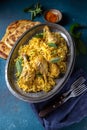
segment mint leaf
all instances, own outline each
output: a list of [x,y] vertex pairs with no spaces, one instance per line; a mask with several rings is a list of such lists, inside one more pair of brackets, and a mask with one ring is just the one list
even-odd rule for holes
[[18,58],[15,64],[17,72],[17,76],[19,77],[22,71],[22,67],[23,69],[22,64],[22,58]]
[[85,55],[86,53],[87,55],[87,48],[83,42],[83,40],[82,42],[79,38],[78,48],[81,53]]
[[70,33],[74,40],[76,44],[76,52],[78,53],[75,53],[79,55],[80,53],[83,54],[87,54],[87,48],[83,41],[82,40],[81,36],[82,36],[81,28],[82,29],[86,28],[86,26],[81,25],[77,23],[75,23],[71,25],[70,28]]
[[33,37],[39,38],[43,38],[43,33],[38,33],[40,34],[37,34]]
[[55,63],[59,62],[60,60],[60,58],[58,57],[56,58],[54,58],[50,60],[50,62]]
[[48,43],[48,46],[52,47],[57,48],[57,45],[54,43]]

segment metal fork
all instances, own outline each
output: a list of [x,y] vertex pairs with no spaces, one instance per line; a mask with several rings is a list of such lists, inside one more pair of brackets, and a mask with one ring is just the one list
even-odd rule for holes
[[85,81],[84,77],[82,77],[78,78],[72,85],[71,88],[72,89],[68,91],[70,92],[63,93],[60,97],[53,101],[40,111],[39,114],[40,117],[44,117],[49,114],[49,113],[53,111],[58,107],[60,106],[72,97],[74,97],[78,96],[83,93],[83,92],[87,90],[87,88],[85,84],[81,84],[85,82]]
[[84,83],[86,80],[82,75],[81,77],[80,77],[72,84],[70,89],[62,95],[64,96],[65,98],[69,93],[73,91],[73,89]]
[[85,84],[81,84],[80,86],[79,84],[79,87],[73,89],[73,90],[70,94],[70,95],[62,99],[63,101],[62,102],[64,103],[68,100],[73,97],[76,97],[80,95],[85,92],[86,92],[87,88],[87,86]]
[[[82,85],[73,91],[71,93],[68,97],[64,99],[64,103],[65,102],[71,98],[74,97],[76,97],[85,92],[86,92],[87,88],[87,86],[84,84],[82,84]],[[60,122],[64,122],[68,117],[72,110],[73,110],[74,106],[69,110],[69,111],[60,121]]]

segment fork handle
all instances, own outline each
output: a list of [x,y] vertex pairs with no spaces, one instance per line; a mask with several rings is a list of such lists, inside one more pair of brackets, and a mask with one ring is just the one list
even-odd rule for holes
[[60,98],[56,99],[56,101],[51,103],[51,104],[42,109],[39,113],[40,118],[41,117],[45,117],[46,116],[57,108],[62,105],[63,101],[62,99],[64,98],[63,94]]

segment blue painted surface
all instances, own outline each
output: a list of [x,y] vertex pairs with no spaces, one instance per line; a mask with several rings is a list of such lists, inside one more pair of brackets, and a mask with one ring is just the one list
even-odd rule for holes
[[[30,107],[28,103],[21,101],[12,95],[9,91],[6,85],[5,80],[5,67],[6,61],[2,59],[0,59],[0,130],[40,130],[44,130],[43,126],[41,126],[41,125],[34,113]],[[64,26],[67,29],[69,29],[70,25],[75,22],[77,22],[84,25],[87,25],[87,1],[85,0],[81,1],[83,0],[60,0],[51,1],[53,0],[40,0],[41,4],[46,8],[44,9],[55,8],[61,10],[63,14],[63,20],[60,24]],[[19,19],[30,19],[30,15],[29,14],[25,14],[23,11],[24,8],[29,6],[33,3],[35,3],[38,1],[34,0],[1,0],[0,3],[0,39],[1,39],[5,32],[7,26],[12,22]],[[73,124],[73,125],[66,128],[61,129],[64,130],[87,130],[87,120],[86,118],[81,121],[81,122],[77,124]],[[85,56],[81,56],[77,57],[76,65],[80,67],[83,67],[87,73],[87,64],[86,59],[87,61],[87,55]],[[83,39],[85,44],[87,44],[87,29],[83,30]],[[42,16],[36,18],[35,21],[39,21],[44,22],[44,20]]]

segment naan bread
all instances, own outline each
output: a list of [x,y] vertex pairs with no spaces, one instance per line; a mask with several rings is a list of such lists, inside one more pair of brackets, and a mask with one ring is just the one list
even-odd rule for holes
[[[16,42],[24,32],[36,25],[40,24],[40,22],[33,22],[30,20],[19,20],[17,21],[16,21],[12,23],[7,27],[6,32],[1,41],[0,42],[0,57],[6,59],[7,59],[8,56],[12,48]],[[5,50],[2,49],[3,47],[4,49]]]
[[7,59],[7,58],[9,54],[11,49],[7,47],[7,45],[3,42],[0,41],[0,57],[6,59]]
[[10,25],[9,24],[6,30],[6,32],[3,38],[2,37],[3,42],[5,38],[12,33],[20,26],[20,27],[32,21],[28,20],[19,20],[17,21],[12,22]]

